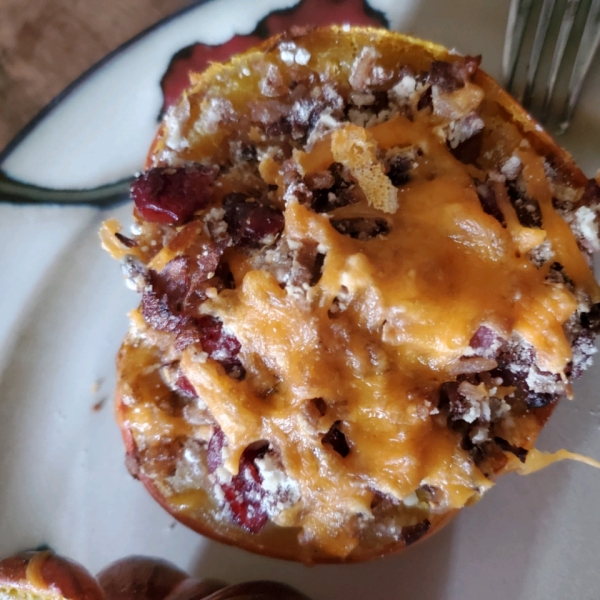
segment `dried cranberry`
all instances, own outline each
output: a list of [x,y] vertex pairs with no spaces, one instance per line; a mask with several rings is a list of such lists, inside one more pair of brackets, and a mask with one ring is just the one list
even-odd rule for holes
[[230,375],[242,379],[245,372],[237,356],[241,348],[240,342],[233,335],[226,333],[223,329],[222,322],[209,315],[205,315],[197,320],[197,326],[200,336],[200,342],[204,351],[213,359],[218,361]]
[[231,511],[233,519],[236,523],[251,533],[259,533],[269,519],[263,505],[263,500],[265,496],[265,492],[262,487],[262,478],[254,461],[264,455],[268,448],[268,444],[256,447],[250,447],[244,451],[240,460],[238,475],[234,476],[230,483],[221,486],[227,503]]
[[350,448],[345,435],[339,428],[341,422],[336,421],[322,438],[322,443],[326,445],[330,445],[336,453],[345,458],[350,452]]
[[[230,509],[233,521],[251,533],[259,533],[268,520],[268,516],[263,506],[263,500],[266,494],[262,487],[262,478],[255,463],[256,459],[264,456],[268,449],[268,443],[259,442],[250,446],[245,450],[240,459],[238,474],[228,483],[220,483],[226,503]],[[226,444],[225,436],[220,428],[216,427],[208,445],[207,456],[207,463],[209,472],[214,473],[222,463],[222,449]]]
[[473,335],[468,345],[474,350],[489,350],[498,339],[498,335],[491,329],[485,326],[480,326]]
[[267,522],[268,516],[261,505],[260,498],[261,489],[256,466],[252,463],[241,470],[239,474],[233,479],[231,484],[222,486],[223,492],[227,503],[231,511],[233,520],[239,525],[251,533],[259,533]]
[[153,168],[140,175],[133,183],[131,187],[131,195],[138,212],[146,221],[166,224],[179,225],[189,220],[195,212],[205,207],[211,198],[212,187],[218,171],[215,167],[209,167],[197,164],[179,168]]
[[275,137],[287,135],[291,134],[292,130],[292,126],[289,120],[285,117],[281,117],[281,118],[267,126],[265,132],[267,136],[271,137]]
[[228,225],[228,230],[233,239],[235,244],[251,246],[256,246],[267,243],[272,243],[283,229],[285,222],[282,212],[274,208],[262,205],[254,199],[239,193],[231,193],[224,198],[223,205],[225,212],[224,219]]
[[215,276],[218,280],[219,286],[223,289],[235,289],[236,285],[235,283],[235,279],[229,265],[224,262],[220,262],[215,271]]
[[211,473],[215,472],[222,463],[222,450],[225,445],[225,436],[222,430],[217,426],[215,428],[208,445],[207,452],[207,464],[209,472]]
[[459,143],[455,148],[449,148],[452,155],[457,159],[464,164],[469,164],[476,165],[479,157],[480,157],[483,143],[483,132],[481,131]]
[[580,201],[582,205],[593,207],[600,205],[600,186],[594,179],[590,179],[585,186],[583,194]]
[[428,87],[422,94],[417,104],[417,110],[420,111],[429,108],[433,107],[432,92],[432,88]]
[[456,77],[453,71],[452,64],[444,61],[433,61],[428,75],[428,81],[433,85],[437,85],[443,92],[450,92],[464,85],[465,84]]
[[340,163],[334,163],[330,166],[329,171],[333,178],[334,183],[331,187],[322,189],[313,189],[312,194],[311,207],[316,213],[330,212],[340,207],[355,203],[359,200],[355,192],[356,185],[344,177],[344,166]]
[[508,195],[517,215],[519,222],[523,227],[530,228],[542,228],[542,216],[539,204],[536,199],[527,197],[517,188],[515,184],[511,182],[507,187]]
[[460,395],[458,392],[458,383],[455,381],[443,383],[440,387],[439,392],[438,409],[443,410],[450,410],[454,406],[460,402]]
[[186,394],[194,397],[198,397],[197,393],[195,389],[187,377],[182,373],[181,373],[178,378],[176,382],[176,386],[182,391]]
[[380,218],[371,218],[355,217],[357,218],[333,219],[330,221],[332,226],[340,233],[362,241],[369,240],[377,236],[388,234],[390,229],[388,222],[384,219]]
[[582,313],[580,318],[582,327],[583,327],[596,333],[600,333],[600,302],[592,305],[589,312]]
[[479,200],[483,210],[487,214],[493,217],[504,227],[506,227],[505,218],[498,204],[495,192],[492,188],[485,184],[479,184],[476,189]]
[[401,533],[401,537],[405,545],[407,546],[414,543],[424,536],[430,528],[430,521],[426,519],[416,524],[411,526],[406,526],[402,527]]

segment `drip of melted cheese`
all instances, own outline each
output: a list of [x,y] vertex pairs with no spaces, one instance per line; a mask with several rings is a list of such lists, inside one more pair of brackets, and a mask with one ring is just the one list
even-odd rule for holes
[[48,589],[48,586],[42,572],[42,568],[51,555],[50,551],[43,551],[34,554],[27,564],[25,578],[27,582],[33,588],[37,590],[44,590]]
[[600,462],[588,457],[562,449],[552,453],[544,452],[533,448],[529,452],[525,463],[521,463],[516,469],[521,475],[528,475],[538,471],[550,465],[563,460],[571,460],[583,463],[592,466],[596,468],[600,468]]
[[[287,474],[299,484],[302,500],[295,525],[302,527],[302,539],[335,556],[346,556],[358,543],[356,515],[369,518],[374,491],[402,500],[425,483],[442,491],[442,508],[451,510],[475,501],[491,484],[460,446],[460,436],[432,419],[428,410],[436,400],[440,384],[455,379],[456,367],[477,328],[485,323],[507,339],[516,332],[535,348],[542,368],[562,376],[572,354],[562,326],[577,307],[575,298],[564,286],[547,284],[545,269],[536,269],[525,253],[547,238],[567,272],[596,302],[599,289],[568,228],[551,207],[551,194],[540,159],[527,149],[521,152],[528,194],[540,200],[544,230],[522,228],[507,198],[498,191],[499,203],[506,217],[507,227],[483,212],[467,167],[455,159],[425,121],[396,117],[359,134],[351,124],[318,142],[310,153],[295,151],[294,157],[303,174],[326,169],[335,160],[347,161],[352,173],[379,173],[374,144],[382,150],[415,145],[425,154],[409,183],[397,191],[396,202],[351,205],[336,211],[336,217],[386,217],[391,233],[364,242],[337,233],[326,215],[317,214],[295,201],[286,203],[284,234],[289,243],[315,243],[325,258],[320,282],[308,289],[282,288],[271,273],[253,268],[249,259],[239,256],[232,264],[237,286],[204,303],[202,310],[219,318],[241,343],[240,357],[248,372],[243,382],[228,378],[218,362],[195,362],[192,348],[184,351],[180,365],[228,439],[227,469],[236,474],[242,451],[255,440],[268,440],[279,452]],[[337,422],[348,440],[350,453],[344,459],[320,439]],[[310,403],[320,397],[328,408],[323,416],[315,417]],[[271,162],[261,168],[274,181],[282,180]],[[354,164],[352,156],[359,142],[368,148]],[[256,381],[275,381],[266,393]]]

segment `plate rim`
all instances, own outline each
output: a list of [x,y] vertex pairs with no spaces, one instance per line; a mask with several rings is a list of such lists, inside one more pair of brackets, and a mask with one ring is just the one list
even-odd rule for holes
[[35,128],[39,123],[49,115],[66,99],[91,77],[124,51],[154,31],[159,29],[174,20],[203,5],[211,3],[218,0],[191,0],[189,4],[164,17],[136,34],[109,52],[78,76],[47,103],[14,135],[0,152],[0,173],[5,174],[2,165],[17,147]]

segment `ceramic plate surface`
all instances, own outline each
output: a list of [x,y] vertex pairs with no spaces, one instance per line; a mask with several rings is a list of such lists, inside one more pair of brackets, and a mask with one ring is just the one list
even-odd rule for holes
[[[477,505],[466,510],[442,532],[402,554],[362,565],[312,567],[267,559],[208,541],[172,520],[125,470],[123,445],[113,417],[114,357],[127,328],[126,313],[138,303],[137,295],[125,288],[118,265],[101,251],[96,230],[109,213],[88,207],[0,206],[0,557],[45,543],[96,572],[111,561],[129,554],[159,555],[198,575],[235,582],[269,577],[290,583],[317,600],[368,599],[531,600],[570,598],[597,600],[600,588],[600,516],[597,507],[600,494],[600,472],[578,463],[560,463],[530,477],[507,476]],[[193,42],[222,43],[236,33],[248,34],[271,9],[292,6],[293,1],[216,0],[197,6],[159,26],[107,60],[80,83],[0,157],[0,166],[13,177],[52,188],[89,187],[122,179],[141,168],[162,101],[158,82],[174,53]],[[425,37],[469,54],[483,54],[483,68],[498,77],[508,1],[373,0],[372,6],[386,11],[393,28]],[[600,366],[595,366],[576,386],[576,400],[560,404],[538,445],[552,451],[563,447],[600,459]],[[600,140],[600,69],[595,61],[573,127],[561,141],[575,155],[590,176],[600,165],[600,148],[589,140]],[[109,212],[127,224],[130,206],[122,206]]]

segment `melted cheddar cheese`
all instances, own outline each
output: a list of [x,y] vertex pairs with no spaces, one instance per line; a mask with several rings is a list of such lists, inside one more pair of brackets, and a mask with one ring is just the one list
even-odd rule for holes
[[[267,439],[280,451],[286,472],[300,484],[304,508],[301,523],[309,539],[328,540],[328,552],[347,554],[359,540],[348,531],[344,540],[339,529],[341,515],[368,513],[374,489],[402,500],[426,483],[444,490],[446,507],[459,509],[491,484],[460,448],[458,435],[434,423],[426,407],[441,383],[452,379],[451,369],[466,353],[471,338],[480,324],[488,324],[508,338],[514,330],[537,349],[546,368],[561,375],[572,355],[562,327],[577,305],[567,288],[547,285],[544,272],[536,269],[520,251],[511,231],[483,212],[465,167],[452,157],[445,145],[419,126],[399,118],[388,125],[399,130],[398,138],[423,147],[438,169],[435,180],[414,180],[398,192],[398,208],[390,217],[392,235],[363,242],[342,236],[332,228],[327,217],[315,214],[295,201],[286,204],[284,234],[291,240],[315,242],[326,256],[321,280],[308,290],[283,290],[271,273],[254,270],[247,264],[238,267],[239,289],[225,291],[203,305],[204,312],[217,316],[242,344],[242,362],[250,367],[246,380],[239,382],[223,376],[217,364],[196,362],[184,351],[182,367],[226,435],[230,450],[228,466],[235,474],[243,450],[254,440]],[[340,419],[353,450],[346,459],[323,447],[319,437]],[[306,422],[307,403],[321,397],[333,408],[313,430]],[[264,398],[252,389],[250,381],[272,376],[279,384]],[[343,292],[349,308],[336,318],[329,316],[335,298]],[[584,282],[596,286],[588,269]],[[553,243],[562,239],[551,232]],[[365,213],[368,207],[350,208]],[[377,130],[369,134],[377,140]]]
[[[511,123],[505,129],[518,140],[510,149],[522,165],[522,183],[528,197],[538,200],[542,217],[542,228],[522,226],[501,180],[490,181],[505,223],[484,212],[476,188],[481,171],[456,159],[441,132],[453,118],[477,110],[492,113],[494,103],[485,104],[483,88],[470,81],[453,96],[435,97],[434,112],[418,112],[409,118],[399,111],[377,124],[342,123],[309,143],[288,149],[285,161],[278,152],[264,153],[255,175],[274,188],[286,222],[281,237],[290,247],[312,247],[325,258],[316,284],[283,285],[271,269],[260,266],[253,253],[232,248],[227,256],[236,287],[208,294],[198,313],[215,317],[241,345],[239,357],[247,373],[242,381],[229,377],[219,361],[197,357],[202,348],[192,344],[177,355],[168,336],[148,342],[153,334],[138,318],[130,342],[138,350],[150,345],[160,349],[143,363],[146,369],[175,359],[227,440],[224,467],[235,476],[244,450],[261,439],[277,452],[286,475],[299,486],[300,503],[286,514],[286,526],[298,528],[301,542],[333,557],[346,557],[361,543],[359,521],[370,522],[375,495],[403,503],[425,488],[439,491],[432,514],[449,512],[474,502],[492,485],[493,475],[517,467],[514,456],[491,475],[483,472],[461,444],[462,434],[448,426],[437,410],[440,386],[467,372],[491,371],[498,365],[494,358],[473,357],[470,341],[482,325],[504,340],[518,340],[534,351],[538,369],[565,383],[573,351],[564,326],[580,304],[569,285],[548,282],[549,263],[540,267],[532,262],[528,253],[546,242],[574,284],[592,302],[600,302],[600,290],[570,228],[553,207],[551,189],[542,157]],[[168,131],[157,141],[150,164],[174,164],[187,160],[223,162],[223,149],[239,132],[230,124],[248,117],[248,98],[257,99],[261,61],[281,66],[275,47],[264,56],[250,53],[224,71],[209,72],[185,98],[190,107],[179,129],[188,141],[179,148],[169,147]],[[334,162],[343,165],[362,191],[363,200],[335,209],[335,219],[383,219],[388,231],[369,240],[342,234],[332,224],[332,213],[317,213],[287,188],[286,172],[292,167],[302,178],[328,171]],[[130,382],[121,417],[142,449],[160,439],[187,436],[206,441],[205,425],[194,426],[180,416],[163,415],[150,394],[136,390],[127,366],[122,367],[122,377]],[[323,50],[320,34],[305,43],[311,57],[308,68],[346,82],[353,63],[339,55],[357,56],[356,46],[341,38],[339,48]],[[420,153],[407,184],[394,187],[386,174],[383,157],[398,149],[417,149]],[[531,449],[541,426],[534,414],[526,410],[501,427],[526,450]],[[339,455],[322,437],[336,424],[350,445],[347,456]],[[165,246],[148,265],[158,271],[187,249]],[[211,98],[226,98],[228,112],[216,128],[210,124]],[[471,392],[504,399],[516,388],[482,383]],[[173,501],[185,515],[196,510],[193,491],[173,493]],[[380,52],[381,68],[390,70],[392,83],[402,63]],[[429,67],[407,47],[397,55],[421,68]],[[223,175],[222,189],[238,191],[251,184],[246,180],[237,187]],[[327,408],[316,416],[312,406],[318,398]],[[265,140],[252,126],[246,139]],[[376,35],[370,34],[370,44],[386,46]],[[339,71],[327,71],[339,58]],[[520,470],[535,468],[529,460]]]

